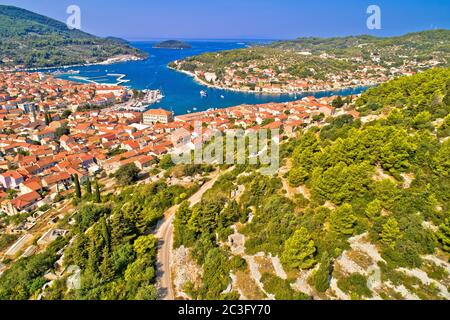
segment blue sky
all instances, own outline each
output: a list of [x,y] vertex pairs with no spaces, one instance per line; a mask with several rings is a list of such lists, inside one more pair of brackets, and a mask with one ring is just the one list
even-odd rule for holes
[[[450,29],[450,0],[335,0],[219,0],[38,0],[0,0],[1,4],[16,5],[63,21],[67,20],[66,8],[73,3],[82,9],[82,30],[101,36],[118,36],[132,40],[177,38],[178,39],[287,39],[302,36],[336,36],[366,34],[385,36],[436,28]],[[367,7],[372,4],[380,6],[382,13],[382,30],[370,30],[366,28]]]

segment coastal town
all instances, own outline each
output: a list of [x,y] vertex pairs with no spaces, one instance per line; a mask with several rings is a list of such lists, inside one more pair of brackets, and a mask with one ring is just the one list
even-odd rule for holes
[[409,76],[421,71],[448,63],[446,59],[432,58],[425,60],[417,60],[409,56],[399,56],[400,62],[384,58],[375,52],[365,56],[340,57],[328,52],[319,54],[308,51],[283,51],[257,47],[239,51],[243,56],[237,60],[226,56],[232,53],[224,52],[213,55],[209,53],[203,56],[191,57],[170,63],[171,68],[188,74],[201,84],[212,87],[243,92],[250,92],[268,94],[299,94],[307,92],[314,92],[340,90],[361,87],[368,87],[380,84],[400,76]]
[[[214,318],[236,316],[279,317],[280,301],[303,301],[302,306],[317,309],[315,301],[396,300],[450,300],[450,30],[442,20],[450,4],[394,5],[387,1],[378,5],[285,2],[271,0],[255,5],[193,1],[174,4],[169,1],[100,5],[88,0],[73,4],[24,3],[0,6],[0,301],[144,301],[143,307],[158,307],[160,300],[177,301],[178,308],[161,305],[166,315]],[[110,302],[108,310],[115,313],[120,304]]]
[[[229,108],[175,116],[170,111],[153,108],[145,112],[136,112],[113,108],[130,99],[130,92],[126,87],[75,83],[40,73],[21,73],[0,73],[0,189],[1,217],[20,217],[12,223],[0,225],[2,233],[15,235],[18,240],[1,254],[10,259],[22,254],[31,255],[44,246],[30,244],[32,232],[52,207],[59,208],[71,202],[64,201],[74,192],[74,176],[83,184],[89,180],[106,178],[124,165],[133,164],[142,171],[149,172],[163,155],[172,153],[174,146],[171,134],[179,128],[191,133],[191,141],[197,139],[193,132],[195,124],[200,122],[204,128],[223,132],[239,128],[244,130],[273,129],[282,129],[283,134],[289,137],[294,136],[298,130],[313,124],[320,125],[326,117],[348,112],[344,110],[337,112],[331,105],[335,97],[321,98],[307,97],[301,100],[287,103],[272,103],[260,105],[242,105]],[[65,210],[59,210],[52,219],[64,218]],[[45,234],[51,230],[56,236],[65,234],[51,228],[44,228]],[[356,111],[348,111],[353,117],[360,117]]]

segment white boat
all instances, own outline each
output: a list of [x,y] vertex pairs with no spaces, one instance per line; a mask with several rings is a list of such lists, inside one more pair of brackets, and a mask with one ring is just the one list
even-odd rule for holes
[[145,95],[143,101],[148,104],[151,104],[158,103],[165,97],[161,90],[151,90],[145,89],[143,91]]
[[221,97],[220,95],[221,99],[225,99],[225,96],[221,95]]
[[207,97],[208,95],[206,91],[203,90],[201,91],[200,92],[201,97]]
[[193,111],[197,111],[197,108],[195,107],[194,106]]

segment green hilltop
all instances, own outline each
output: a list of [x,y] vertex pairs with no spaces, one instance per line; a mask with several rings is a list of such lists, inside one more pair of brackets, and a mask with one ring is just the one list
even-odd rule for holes
[[315,37],[300,38],[289,41],[281,41],[271,44],[270,47],[280,49],[287,49],[297,51],[309,51],[313,53],[319,54],[323,53],[334,54],[338,57],[358,57],[367,58],[373,53],[379,54],[382,60],[392,60],[401,59],[401,56],[414,56],[419,59],[426,59],[436,55],[445,56],[448,65],[448,58],[450,54],[449,42],[450,38],[450,30],[438,29],[405,34],[405,35],[390,37],[378,37],[367,35],[340,37],[323,38]]
[[121,41],[111,38],[103,39],[78,30],[70,30],[65,23],[17,7],[0,5],[0,68],[10,68],[21,66],[26,68],[47,67],[101,62],[113,57],[124,55],[145,56],[142,52]]

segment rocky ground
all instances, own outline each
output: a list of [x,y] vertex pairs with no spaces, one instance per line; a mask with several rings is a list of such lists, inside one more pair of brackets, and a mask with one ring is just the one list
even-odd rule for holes
[[[245,252],[245,236],[239,232],[242,225],[238,224],[233,227],[233,234],[229,236],[228,241],[222,244],[232,255],[239,256],[247,260],[248,270],[230,274],[231,282],[226,292],[234,290],[239,293],[241,300],[254,300],[275,299],[274,295],[266,291],[261,280],[263,273],[270,273],[282,279],[288,279],[293,289],[311,296],[315,300],[330,299],[346,300],[358,298],[379,300],[383,299],[406,300],[433,299],[450,299],[450,264],[444,258],[433,255],[422,257],[425,263],[420,269],[409,269],[401,268],[394,270],[403,277],[404,283],[395,285],[388,276],[383,274],[380,264],[385,263],[377,247],[371,243],[368,234],[362,234],[349,239],[350,248],[342,253],[333,263],[333,271],[330,281],[330,288],[324,293],[319,293],[309,282],[311,275],[319,268],[318,264],[314,269],[295,272],[286,270],[281,263],[279,257],[261,252],[251,256]],[[201,268],[195,264],[189,256],[189,250],[183,247],[174,251],[173,256],[174,265],[173,266],[175,286],[178,296],[188,299],[188,295],[182,291],[186,282],[199,283],[201,276]],[[364,276],[367,281],[367,287],[372,296],[356,297],[350,292],[345,292],[339,284],[340,280],[345,279],[356,274]],[[310,195],[307,187],[291,188],[285,178],[281,167],[280,173],[287,196],[292,197],[299,193],[308,199]],[[373,180],[394,179],[378,168]],[[415,177],[404,175],[403,187],[408,189]],[[243,191],[241,187],[236,194],[238,198]],[[333,210],[333,204],[327,204]],[[284,171],[289,170],[285,166]]]

